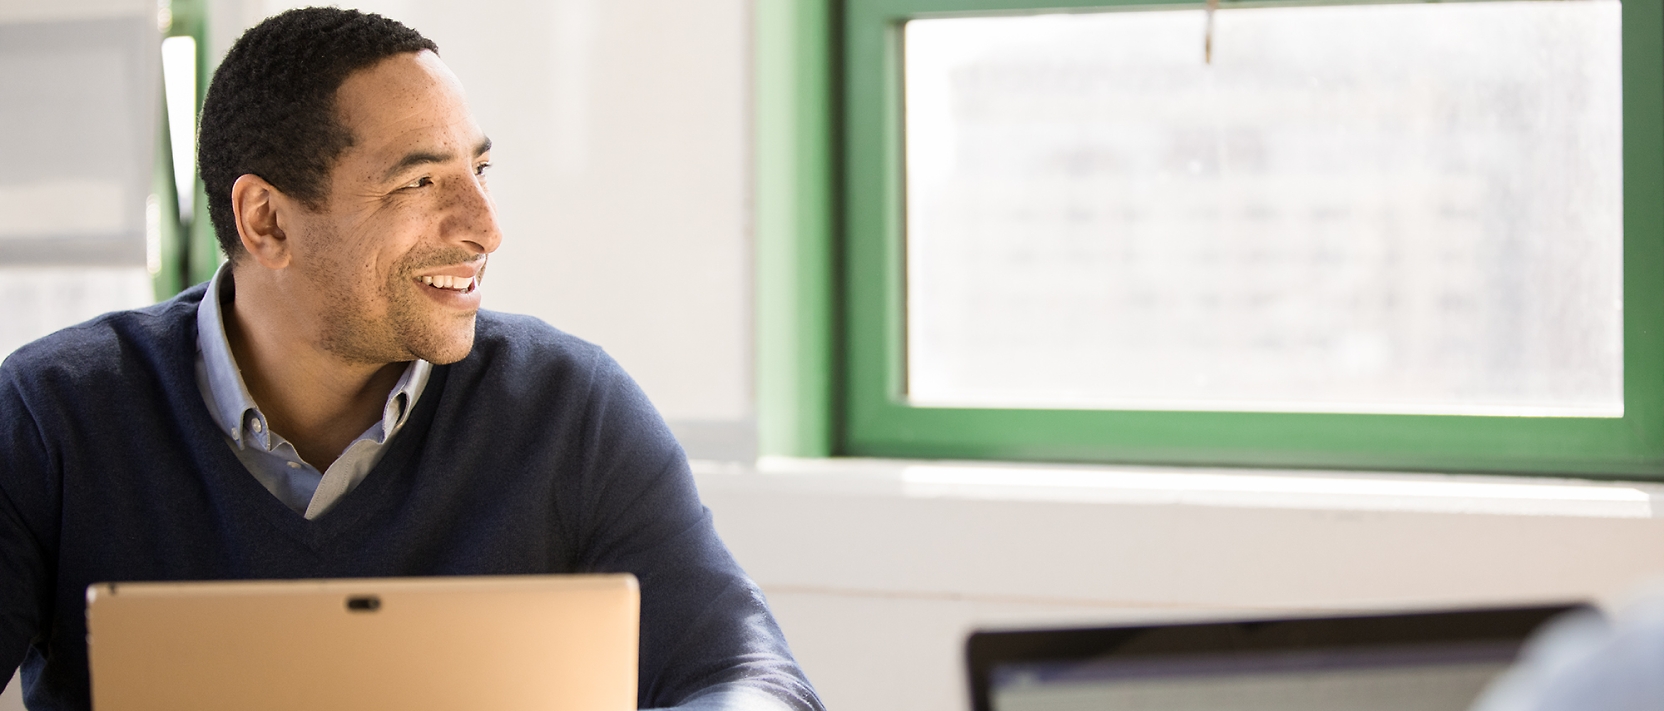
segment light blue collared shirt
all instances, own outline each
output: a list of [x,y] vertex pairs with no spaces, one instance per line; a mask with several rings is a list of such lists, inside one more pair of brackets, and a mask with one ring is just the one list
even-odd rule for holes
[[202,396],[236,456],[267,490],[306,519],[313,519],[327,512],[365,477],[385,453],[386,445],[402,427],[429,379],[432,365],[418,358],[409,365],[387,398],[382,418],[352,442],[322,474],[299,456],[292,444],[270,429],[265,417],[251,397],[232,354],[222,319],[221,299],[228,303],[235,298],[229,262],[217,270],[198,309],[197,380]]

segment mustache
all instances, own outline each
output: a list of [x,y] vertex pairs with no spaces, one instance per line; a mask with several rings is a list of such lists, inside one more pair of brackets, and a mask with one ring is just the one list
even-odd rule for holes
[[410,274],[426,269],[463,264],[479,263],[481,273],[490,255],[477,253],[461,248],[447,248],[412,256],[400,271]]

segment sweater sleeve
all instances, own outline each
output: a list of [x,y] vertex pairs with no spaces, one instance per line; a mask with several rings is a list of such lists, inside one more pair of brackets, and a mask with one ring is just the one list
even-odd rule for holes
[[823,711],[823,706],[791,655],[758,587],[744,574],[717,536],[709,511],[700,503],[684,453],[645,396],[611,359],[600,354],[591,387],[584,436],[586,446],[581,493],[579,569],[597,572],[630,572],[639,579],[642,598],[639,703],[643,708],[676,706],[687,711]]
[[42,539],[47,523],[36,519],[45,514],[50,462],[35,422],[27,410],[12,380],[13,373],[0,370],[0,677],[8,677],[23,659],[28,647],[43,634],[51,592],[46,553]]

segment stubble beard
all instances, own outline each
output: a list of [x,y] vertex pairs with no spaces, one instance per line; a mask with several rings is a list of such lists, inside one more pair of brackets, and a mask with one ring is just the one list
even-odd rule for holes
[[[473,311],[463,314],[443,312],[417,291],[416,274],[422,270],[474,261],[478,256],[458,248],[441,248],[408,253],[382,283],[367,289],[367,284],[345,277],[346,269],[341,269],[342,274],[326,274],[319,284],[326,310],[320,341],[325,350],[347,361],[377,365],[421,359],[440,365],[457,362],[467,356],[472,347],[476,315]],[[387,306],[385,318],[377,318],[366,312],[365,305],[378,300]],[[476,277],[476,289],[483,280],[484,267],[483,263]]]

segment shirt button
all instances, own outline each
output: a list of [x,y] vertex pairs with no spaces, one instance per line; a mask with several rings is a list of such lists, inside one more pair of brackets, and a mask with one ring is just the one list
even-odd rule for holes
[[260,420],[256,419],[257,420],[252,421],[251,428],[255,431],[253,432],[259,433],[263,430],[263,426]]
[[296,469],[300,468],[300,463],[292,461],[288,461],[287,464],[289,468]]

